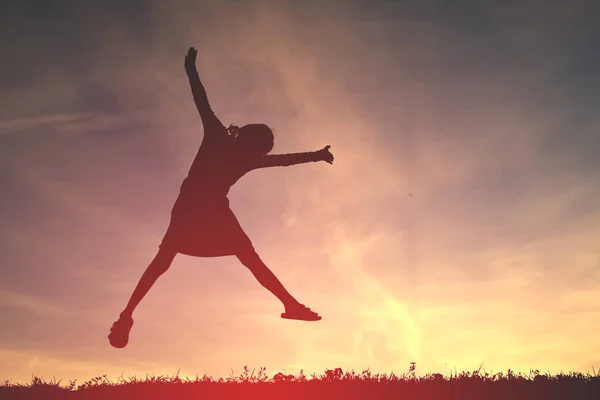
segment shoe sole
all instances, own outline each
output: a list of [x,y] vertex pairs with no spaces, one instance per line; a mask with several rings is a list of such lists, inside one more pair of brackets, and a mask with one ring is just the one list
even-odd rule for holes
[[310,321],[308,322],[318,321],[322,319],[322,317],[320,316],[306,316],[304,317],[300,315],[296,315],[287,313],[282,313],[280,318],[294,320]]

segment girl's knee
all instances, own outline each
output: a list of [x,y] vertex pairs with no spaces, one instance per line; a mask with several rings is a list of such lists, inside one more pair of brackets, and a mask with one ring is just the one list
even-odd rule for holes
[[253,248],[249,248],[239,252],[236,255],[239,260],[245,265],[247,266],[251,265],[255,265],[256,263],[261,261],[259,256]]
[[173,260],[176,254],[172,252],[160,250],[151,263],[149,267],[152,271],[154,271],[159,274],[166,272],[170,267]]
[[156,255],[154,260],[161,262],[171,263],[175,257],[177,253],[176,251],[171,249],[160,247],[158,252]]

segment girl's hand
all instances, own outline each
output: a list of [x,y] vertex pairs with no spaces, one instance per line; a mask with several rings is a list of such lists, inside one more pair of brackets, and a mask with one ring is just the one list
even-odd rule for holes
[[329,151],[330,145],[328,145],[322,149],[318,151],[319,156],[319,160],[325,161],[330,164],[332,164],[334,160],[334,158],[331,152]]
[[185,63],[184,63],[186,71],[190,71],[195,70],[196,66],[195,64],[196,62],[197,51],[194,47],[190,47],[186,56],[185,57]]

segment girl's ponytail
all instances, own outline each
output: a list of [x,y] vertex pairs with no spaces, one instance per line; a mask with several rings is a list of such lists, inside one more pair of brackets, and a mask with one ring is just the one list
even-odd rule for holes
[[227,129],[227,131],[228,133],[235,138],[238,136],[240,129],[238,126],[232,124],[231,123]]

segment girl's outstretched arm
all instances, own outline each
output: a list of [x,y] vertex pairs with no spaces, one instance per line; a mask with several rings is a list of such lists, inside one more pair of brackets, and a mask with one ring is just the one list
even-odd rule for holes
[[195,65],[197,53],[196,49],[191,46],[185,58],[185,68],[190,84],[195,104],[203,122],[205,137],[208,137],[222,133],[226,136],[226,132],[225,128],[214,113],[209,103],[205,89],[201,82]]
[[329,151],[330,146],[329,145],[319,151],[287,154],[269,155],[265,155],[260,158],[255,168],[260,168],[295,165],[299,164],[312,162],[325,161],[332,165],[334,159],[332,154]]

